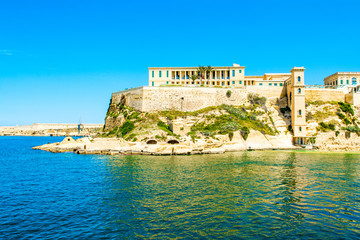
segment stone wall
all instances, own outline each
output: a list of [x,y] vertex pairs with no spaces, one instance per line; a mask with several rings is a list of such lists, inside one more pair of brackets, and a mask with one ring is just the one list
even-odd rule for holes
[[[223,104],[234,105],[243,105],[246,101],[248,92],[246,89],[234,88],[207,88],[185,87],[142,87],[140,88],[132,89],[115,93],[112,96],[112,104],[117,104],[123,101],[127,105],[139,111],[145,112],[169,110],[190,111],[195,111],[210,106],[215,106]],[[231,96],[229,97],[226,95],[227,91],[231,91]]]
[[[286,96],[286,89],[282,87],[249,86],[246,88],[227,88],[201,87],[149,87],[145,86],[118,92],[112,94],[112,104],[116,104],[123,103],[132,108],[139,111],[146,112],[170,110],[189,111],[195,111],[210,106],[217,106],[222,104],[233,105],[241,105],[246,102],[248,93],[251,92],[257,93],[261,96],[265,96],[269,99],[276,98],[280,98]],[[330,89],[305,89],[305,97],[306,101],[345,101],[345,94],[342,90]],[[231,96],[227,97],[226,92],[231,90]]]
[[280,98],[286,96],[286,89],[282,86],[247,86],[246,89],[248,92],[252,92],[256,93],[269,99],[274,98]]
[[344,91],[335,89],[305,89],[305,99],[307,102],[320,101],[325,101],[323,102],[330,101],[340,101],[344,102],[345,100],[345,95]]

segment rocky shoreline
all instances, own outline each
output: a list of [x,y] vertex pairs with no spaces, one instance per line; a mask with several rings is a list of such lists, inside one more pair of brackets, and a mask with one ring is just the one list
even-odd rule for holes
[[[245,142],[240,136],[235,136],[231,141],[228,139],[223,139],[203,141],[198,141],[194,142],[190,140],[181,142],[175,140],[171,143],[162,142],[158,143],[134,142],[128,142],[118,138],[94,138],[94,139],[86,137],[75,140],[71,137],[67,137],[61,142],[46,144],[32,148],[36,150],[43,150],[56,153],[71,152],[78,154],[116,155],[184,155],[207,154],[219,154],[227,152],[245,151],[252,150],[292,150],[301,149],[303,148],[289,144],[284,144],[284,142],[275,142],[275,139],[266,139],[266,137],[260,133],[253,131]],[[284,140],[288,143],[289,136],[283,136]]]

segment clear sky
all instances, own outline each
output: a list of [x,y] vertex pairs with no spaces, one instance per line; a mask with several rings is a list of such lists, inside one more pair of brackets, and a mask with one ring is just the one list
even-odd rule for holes
[[260,75],[273,72],[289,72],[293,66],[305,66],[305,80],[307,84],[321,84],[324,77],[338,71],[360,71],[360,1],[321,1],[317,0],[289,1],[260,1],[256,0],[238,1],[179,1],[63,0],[31,0],[1,0],[0,5],[0,125],[8,125],[40,123],[77,123],[81,119],[86,123],[103,123],[112,92],[148,84],[148,74],[147,67],[170,66],[196,66],[200,65],[227,66],[237,63],[246,67],[245,71],[246,75]]

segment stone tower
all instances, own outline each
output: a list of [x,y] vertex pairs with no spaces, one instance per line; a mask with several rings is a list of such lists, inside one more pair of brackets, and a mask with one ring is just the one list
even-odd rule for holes
[[292,125],[294,137],[294,144],[305,144],[305,140],[307,135],[306,132],[306,119],[305,106],[304,73],[305,67],[295,67],[291,70],[291,74],[290,83],[288,89],[289,104],[291,108],[291,115]]

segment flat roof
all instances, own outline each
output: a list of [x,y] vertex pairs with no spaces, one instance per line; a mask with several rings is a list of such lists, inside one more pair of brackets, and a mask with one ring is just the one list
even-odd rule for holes
[[[190,69],[198,69],[198,67],[148,67],[148,69],[187,69],[185,68]],[[210,66],[215,69],[216,68],[246,68],[243,66]]]

